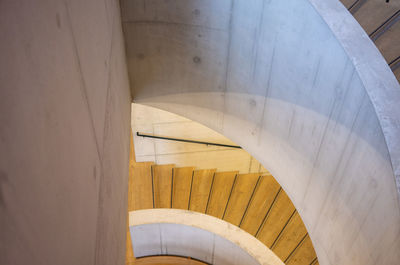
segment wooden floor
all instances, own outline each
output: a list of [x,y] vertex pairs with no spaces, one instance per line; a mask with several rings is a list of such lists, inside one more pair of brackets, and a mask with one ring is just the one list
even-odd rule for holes
[[[156,165],[152,162],[132,163],[129,190],[129,211],[156,208],[172,208],[192,210],[214,216],[236,225],[256,237],[274,252],[285,264],[296,265],[314,265],[318,264],[314,249],[305,227],[295,208],[285,192],[270,174],[238,174],[238,172],[219,172],[215,169],[197,170],[193,167],[178,168],[173,165]],[[134,263],[130,237],[128,232],[129,243],[127,253],[127,264],[151,264],[149,263]]]
[[[134,201],[133,196],[134,193],[133,188],[133,184],[134,169],[141,166],[139,165],[141,164],[137,164],[135,160],[134,149],[133,140],[133,136],[131,132],[130,141],[130,151],[129,158],[130,156],[129,167],[129,176],[128,197],[128,212],[134,207],[133,205]],[[130,265],[137,264],[134,256],[131,238],[129,230],[129,215],[127,214],[127,226],[126,247],[126,265]]]

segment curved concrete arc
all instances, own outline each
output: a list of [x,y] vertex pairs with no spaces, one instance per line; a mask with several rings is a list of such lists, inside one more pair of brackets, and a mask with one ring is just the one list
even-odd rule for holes
[[373,105],[383,131],[391,159],[400,201],[400,109],[398,105],[400,101],[400,87],[390,68],[368,35],[348,12],[345,8],[342,8],[338,1],[327,0],[327,1],[309,0],[310,2],[325,21],[347,54],[357,72],[364,87]]
[[392,73],[375,47],[357,23],[338,1],[295,0],[281,1],[277,0],[248,2],[244,0],[198,1],[171,1],[167,3],[152,0],[143,8],[140,1],[122,1],[124,28],[131,86],[135,102],[152,106],[176,113],[202,123],[226,136],[243,147],[266,167],[275,177],[291,198],[303,219],[315,247],[320,264],[397,264],[400,260],[400,212],[396,179],[399,175],[400,153],[400,110],[397,106],[400,101],[400,88]]
[[134,252],[136,257],[160,255],[176,255],[192,257],[210,264],[223,265],[247,264],[274,265],[283,265],[284,263],[268,248],[257,239],[248,233],[239,228],[220,219],[207,215],[191,211],[174,209],[148,209],[129,212],[129,224]]

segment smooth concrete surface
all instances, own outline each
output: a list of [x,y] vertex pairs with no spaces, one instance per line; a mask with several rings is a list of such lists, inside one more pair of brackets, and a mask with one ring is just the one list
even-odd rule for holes
[[386,63],[366,33],[342,5],[336,0],[319,1],[315,0],[263,1],[226,0],[216,1],[152,1],[126,0],[121,2],[131,88],[135,102],[157,107],[195,120],[217,131],[243,147],[270,171],[289,195],[305,223],[317,253],[319,263],[335,265],[344,264],[366,265],[373,264],[400,264],[400,212],[398,191],[400,179],[400,87]]
[[7,0],[0,2],[0,202],[0,265],[20,265],[25,264],[56,265],[124,264],[126,225],[130,120],[130,97],[118,1],[73,1],[50,0],[32,1]]
[[178,115],[155,108],[139,104],[133,103],[131,115],[135,156],[137,162],[147,162],[151,161],[157,164],[175,164],[176,167],[196,166],[196,169],[210,169],[215,168],[219,171],[239,171],[239,173],[249,173],[268,172],[258,161],[244,150],[234,148],[174,141],[158,139],[148,138],[136,135],[136,132],[154,135],[222,144],[231,145],[237,145],[222,135],[203,125]]
[[174,255],[191,257],[200,260],[209,264],[222,265],[239,265],[243,264],[252,265],[283,265],[282,261],[269,249],[254,237],[241,229],[220,219],[207,215],[191,211],[174,209],[150,209],[129,212],[129,225],[132,239],[133,251],[136,257],[140,257],[158,255]]

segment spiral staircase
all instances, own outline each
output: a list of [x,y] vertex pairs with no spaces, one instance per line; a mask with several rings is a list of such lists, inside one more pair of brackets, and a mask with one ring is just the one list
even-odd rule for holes
[[[313,246],[301,218],[284,190],[269,173],[238,174],[238,172],[219,172],[215,169],[207,169],[197,170],[193,167],[178,168],[173,165],[157,165],[152,162],[134,163],[130,178],[129,191],[129,211],[156,208],[173,208],[199,212],[219,218],[239,227],[254,236],[269,248],[286,264],[313,265],[318,263]],[[128,245],[128,256],[132,257],[130,253],[132,247]],[[131,258],[127,264],[135,264]]]

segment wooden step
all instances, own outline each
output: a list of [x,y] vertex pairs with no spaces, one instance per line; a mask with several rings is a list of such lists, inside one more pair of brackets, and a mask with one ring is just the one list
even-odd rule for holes
[[317,264],[316,255],[304,224],[291,201],[285,192],[271,175],[263,173],[240,174],[236,171],[224,172],[218,172],[214,169],[205,169],[197,170],[193,167],[177,167],[173,164],[163,165],[156,165],[152,162],[133,163],[129,191],[129,211],[136,210],[158,208],[173,208],[194,211],[211,215],[224,220],[255,236],[268,247],[282,260],[293,265],[302,265]]

